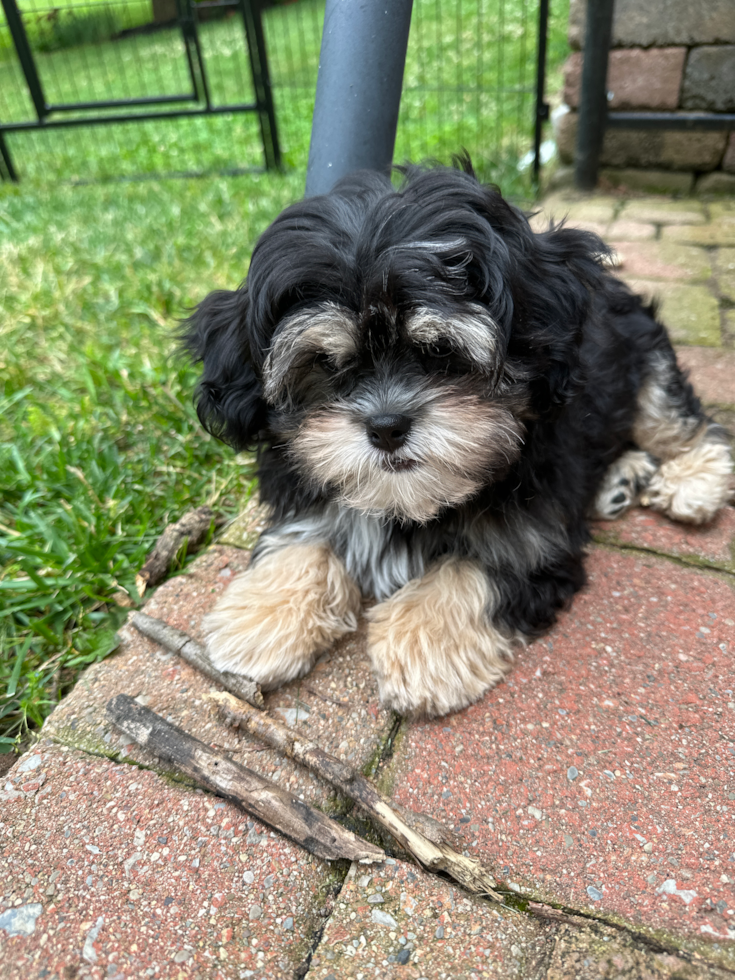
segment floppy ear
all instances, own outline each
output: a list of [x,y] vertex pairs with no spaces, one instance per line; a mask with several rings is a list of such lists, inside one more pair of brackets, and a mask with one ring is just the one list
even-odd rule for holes
[[514,325],[508,349],[509,357],[527,365],[533,375],[530,384],[532,403],[536,411],[548,417],[558,412],[577,390],[582,379],[580,353],[586,325],[593,312],[595,296],[604,290],[605,274],[600,259],[610,251],[593,233],[556,226],[541,234],[534,234],[525,220],[503,236],[511,254],[511,280],[514,305]]
[[197,361],[202,361],[204,369],[195,394],[197,413],[205,429],[237,450],[245,449],[261,440],[267,427],[267,406],[262,397],[262,387],[253,365],[247,318],[249,302],[246,287],[235,291],[216,291],[207,296],[185,322],[181,335],[182,347]]
[[[466,256],[447,268],[456,282],[466,281],[469,291],[488,309],[506,346],[506,360],[514,363],[527,377],[533,411],[546,417],[559,412],[581,383],[580,348],[586,323],[592,312],[594,295],[603,289],[605,274],[599,259],[608,251],[599,238],[588,232],[553,226],[544,233],[534,235],[526,215],[504,200],[496,187],[479,185],[466,158],[457,161],[464,172],[437,169],[416,177],[413,186],[415,193],[420,188],[423,213],[432,213],[432,232],[423,236],[432,241],[442,240],[437,232],[441,221],[445,239],[450,239],[450,227],[466,246]],[[441,281],[435,273],[432,282]]]

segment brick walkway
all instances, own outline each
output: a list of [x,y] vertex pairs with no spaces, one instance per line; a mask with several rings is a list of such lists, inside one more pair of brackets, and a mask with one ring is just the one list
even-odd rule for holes
[[[357,767],[378,763],[378,780],[397,800],[447,822],[517,898],[513,909],[478,900],[396,856],[379,867],[339,867],[316,860],[233,807],[186,784],[106,724],[106,700],[122,690],[300,796],[361,826],[345,801],[272,750],[223,726],[201,700],[211,686],[198,673],[126,627],[119,652],[87,672],[46,724],[41,741],[14,766],[0,794],[0,928],[4,933],[2,978],[294,978],[317,980],[423,978],[726,978],[735,969],[735,512],[730,507],[707,529],[684,528],[640,509],[619,523],[599,525],[588,563],[590,584],[550,634],[521,653],[507,681],[470,709],[440,721],[400,726],[379,705],[361,631],[329,652],[306,679],[266,696],[269,709]],[[546,210],[607,236],[619,253],[621,275],[648,291],[660,293],[666,318],[703,399],[722,422],[735,425],[735,204],[553,197]],[[252,518],[244,517],[187,570],[158,589],[145,610],[198,637],[202,614],[248,560]],[[528,899],[546,903],[546,917],[528,915]]]

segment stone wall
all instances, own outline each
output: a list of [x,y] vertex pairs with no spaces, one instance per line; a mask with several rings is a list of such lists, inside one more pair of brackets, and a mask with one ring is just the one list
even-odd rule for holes
[[[608,74],[609,105],[612,110],[735,112],[735,0],[616,0]],[[735,193],[735,133],[724,130],[706,131],[616,129],[606,131],[601,161],[603,179],[611,183],[667,190]],[[570,164],[573,160],[576,139],[586,0],[571,0],[569,38],[573,51],[565,67],[564,103],[570,110],[555,113],[557,142],[562,163]]]

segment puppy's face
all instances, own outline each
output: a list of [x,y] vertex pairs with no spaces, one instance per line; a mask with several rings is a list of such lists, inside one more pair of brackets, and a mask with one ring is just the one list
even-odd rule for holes
[[503,368],[497,325],[480,303],[456,302],[453,309],[409,306],[402,312],[382,302],[358,313],[333,301],[317,302],[285,317],[278,326],[263,366],[263,394],[273,410],[272,426],[288,447],[289,455],[304,477],[360,511],[423,523],[432,519],[446,506],[459,504],[506,471],[519,455],[524,428],[513,410],[518,395],[511,396]]
[[198,391],[198,416],[210,431],[239,448],[265,443],[287,454],[292,466],[284,498],[296,479],[363,512],[422,523],[434,519],[444,507],[460,504],[504,475],[521,454],[525,421],[553,422],[582,376],[577,366],[582,323],[588,315],[592,290],[600,288],[599,240],[583,232],[556,229],[534,236],[525,218],[470,173],[440,168],[411,173],[399,192],[381,174],[361,173],[344,180],[327,196],[305,200],[285,210],[258,240],[246,283],[236,291],[210,294],[187,323],[183,343],[204,368]]

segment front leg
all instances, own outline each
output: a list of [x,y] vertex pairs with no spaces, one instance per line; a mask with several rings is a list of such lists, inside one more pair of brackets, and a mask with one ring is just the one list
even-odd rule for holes
[[358,589],[328,543],[288,545],[266,553],[248,570],[234,579],[211,613],[204,620],[209,655],[216,668],[248,676],[267,690],[307,673],[319,653],[327,649],[341,636],[356,629],[361,602]]
[[382,704],[402,714],[439,716],[461,709],[477,700],[503,677],[512,656],[512,642],[492,624],[491,615],[497,604],[495,590],[480,566],[469,560],[449,558],[433,566],[425,576],[411,581],[392,596],[369,611],[368,648],[377,674]]

